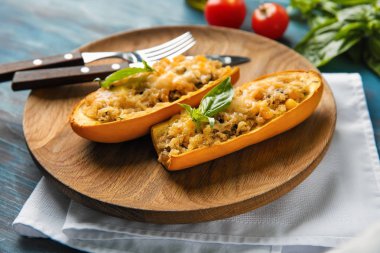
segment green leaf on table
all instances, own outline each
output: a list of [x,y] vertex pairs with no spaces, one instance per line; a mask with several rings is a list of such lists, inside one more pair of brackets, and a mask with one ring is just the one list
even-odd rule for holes
[[363,5],[346,8],[337,12],[336,19],[332,19],[324,24],[316,27],[309,32],[305,37],[295,48],[299,52],[302,54],[317,66],[322,66],[327,63],[332,59],[348,50],[370,33],[368,25],[368,21],[373,17],[373,11],[370,5]]
[[341,6],[334,1],[320,1],[319,6],[320,4],[320,9],[327,14],[334,15],[341,9]]
[[332,23],[336,21],[336,19],[329,16],[316,15],[311,17],[308,20],[308,24],[312,30],[316,28],[325,26]]
[[299,9],[302,14],[307,14],[312,10],[314,9],[317,4],[319,4],[320,0],[291,0],[290,3],[291,6],[296,8]]
[[290,6],[299,10],[305,17],[310,18],[310,14],[315,15],[317,14],[322,15],[331,14],[335,15],[337,11],[338,11],[346,7],[354,6],[359,5],[375,5],[378,0],[290,0]]
[[193,108],[189,105],[185,104],[180,104],[187,112],[195,123],[199,131],[201,127],[201,123],[209,123],[213,129],[215,122],[214,116],[223,111],[230,105],[234,94],[233,88],[231,83],[231,79],[232,78],[228,77],[206,94],[201,101],[198,108]]
[[297,45],[295,49],[309,59],[313,64],[317,66],[321,66],[327,63],[332,59],[338,55],[341,54],[347,50],[353,45],[360,41],[361,36],[352,36],[348,38],[335,39],[341,27],[341,23],[337,22],[328,25],[321,28],[317,28],[313,30]]
[[[144,67],[142,68],[128,68],[122,69],[112,73],[103,80],[102,80],[98,78],[94,80],[98,81],[101,87],[109,89],[113,84],[127,77],[140,73],[148,72],[152,72],[155,70],[150,66],[148,65],[146,61],[143,61]],[[134,80],[134,82],[138,82],[140,80]]]
[[375,13],[376,15],[375,8],[371,5],[356,5],[358,6],[354,6],[342,9],[336,13],[336,16],[339,21],[352,22],[367,22],[375,18]]
[[377,0],[334,0],[335,3],[347,6],[357,5],[368,4],[376,4]]
[[306,57],[315,65],[319,67],[324,65],[337,56],[346,52],[356,61],[364,59],[368,66],[380,76],[380,56],[378,44],[380,31],[380,2],[375,0],[291,0],[291,7],[298,10],[307,21],[311,29],[301,41],[296,45],[295,49]]

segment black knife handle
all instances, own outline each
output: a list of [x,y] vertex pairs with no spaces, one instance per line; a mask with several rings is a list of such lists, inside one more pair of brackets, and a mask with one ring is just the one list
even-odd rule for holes
[[11,80],[15,72],[20,71],[34,69],[46,68],[55,67],[72,66],[79,65],[83,65],[84,63],[80,52],[72,52],[68,53],[59,55],[38,58],[31,60],[15,62],[12,63],[0,64],[0,81]]
[[84,66],[67,67],[59,68],[54,68],[38,70],[22,71],[15,73],[12,83],[12,88],[14,91],[30,89],[45,88],[84,82],[90,82],[97,78],[104,79],[108,75],[116,70],[128,67],[129,64],[126,62],[121,62],[123,63],[118,63],[106,65]]

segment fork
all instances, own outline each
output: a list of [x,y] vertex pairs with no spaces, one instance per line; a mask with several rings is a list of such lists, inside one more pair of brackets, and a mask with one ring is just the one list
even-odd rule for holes
[[[142,60],[148,61],[155,61],[165,57],[172,57],[181,54],[189,49],[195,44],[195,40],[190,32],[187,32],[169,41],[153,47],[129,52],[72,52],[60,55],[52,56],[25,61],[4,64],[0,65],[0,81],[11,80],[15,72],[20,71],[46,68],[82,65],[81,67],[74,67],[71,69],[67,68],[67,74],[75,74],[79,69],[79,73],[85,74],[89,74],[91,68],[83,66],[83,65],[97,60],[108,58],[119,58],[124,60],[125,64],[110,65],[110,69],[107,69],[109,73],[114,71],[131,63],[138,62]],[[101,69],[94,68],[97,72],[101,73]],[[34,74],[43,74],[43,72],[39,73],[38,71]]]
[[85,63],[89,63],[100,59],[111,58],[119,58],[131,63],[141,62],[143,60],[150,62],[156,61],[166,57],[173,57],[178,55],[186,51],[190,48],[195,44],[195,40],[190,32],[187,32],[169,41],[159,45],[149,48],[135,51],[131,52],[85,52],[81,54]]

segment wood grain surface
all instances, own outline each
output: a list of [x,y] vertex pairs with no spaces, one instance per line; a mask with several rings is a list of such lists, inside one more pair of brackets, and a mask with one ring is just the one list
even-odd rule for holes
[[[243,213],[259,207],[276,199],[291,190],[309,175],[322,157],[332,136],[335,127],[336,113],[335,103],[330,88],[326,87],[321,103],[314,114],[306,121],[292,130],[261,143],[244,149],[219,159],[176,173],[166,171],[158,162],[149,136],[132,141],[116,144],[101,144],[88,141],[76,135],[71,129],[68,123],[68,116],[76,102],[96,88],[96,84],[87,83],[53,89],[36,90],[31,93],[26,105],[24,115],[24,132],[29,147],[34,157],[48,177],[70,197],[88,206],[113,215],[133,220],[157,223],[188,223],[219,219]],[[119,34],[84,46],[79,50],[92,51],[130,50],[148,47],[170,39],[188,30],[192,32],[198,42],[187,54],[231,54],[251,57],[252,61],[241,66],[240,84],[264,74],[287,69],[314,69],[305,59],[287,48],[273,41],[248,33],[230,29],[199,27],[162,27]]]
[[[0,63],[6,63],[37,58],[45,56],[66,53],[83,44],[116,32],[125,31],[131,29],[161,25],[200,24],[206,24],[203,14],[188,7],[185,1],[171,0],[160,1],[138,0],[114,0],[111,5],[101,1],[85,0],[77,1],[43,0],[34,1],[31,5],[29,0],[1,0],[0,19],[2,25],[0,31]],[[0,194],[0,252],[11,253],[79,252],[49,239],[33,239],[20,236],[12,228],[12,223],[41,176],[41,172],[35,166],[25,144],[22,126],[23,110],[29,91],[22,91],[15,93],[10,88],[10,82],[0,83],[0,175],[0,187],[2,194]],[[380,79],[363,64],[359,62],[355,62],[345,56],[341,56],[321,68],[321,72],[357,72],[361,75],[367,103],[374,130],[376,143],[379,151],[380,143]],[[289,47],[293,47],[308,31],[307,25],[301,20],[291,20],[284,37],[279,41]],[[255,0],[246,0],[247,8],[247,13],[251,13],[261,1]],[[252,32],[250,19],[248,15],[241,29]],[[281,4],[286,5],[289,1],[285,0]],[[165,16],[161,13],[171,13]]]

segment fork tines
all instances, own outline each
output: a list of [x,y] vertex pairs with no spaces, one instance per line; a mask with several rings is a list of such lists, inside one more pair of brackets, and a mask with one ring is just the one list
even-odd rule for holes
[[142,59],[149,61],[155,61],[166,57],[171,58],[179,55],[183,53],[193,46],[196,42],[191,33],[187,32],[169,41],[157,46],[152,47],[147,49],[137,50],[136,53],[140,55]]

